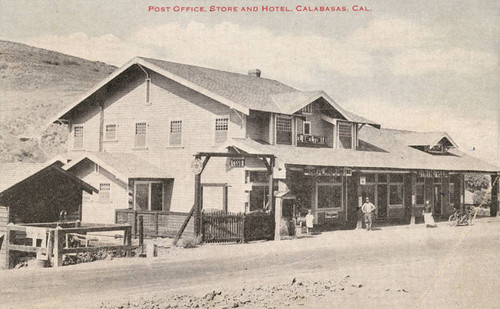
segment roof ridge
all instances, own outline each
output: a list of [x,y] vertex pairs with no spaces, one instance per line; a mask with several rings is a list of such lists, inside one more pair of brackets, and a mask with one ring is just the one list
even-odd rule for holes
[[235,75],[248,78],[258,78],[266,80],[275,82],[293,89],[297,91],[302,91],[283,83],[275,79],[268,78],[262,77],[258,77],[250,76],[247,74],[240,73],[223,70],[197,65],[190,64],[159,59],[140,56],[136,57],[147,61],[159,61],[172,64],[185,66],[192,67],[200,69],[209,70],[216,72],[218,72]]

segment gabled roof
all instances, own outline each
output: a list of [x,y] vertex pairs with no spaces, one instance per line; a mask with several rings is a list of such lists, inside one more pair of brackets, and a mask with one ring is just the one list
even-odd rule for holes
[[297,147],[289,145],[271,145],[249,139],[233,139],[225,145],[230,146],[249,153],[273,153],[277,158],[279,164],[327,166],[342,166],[360,168],[375,168],[409,170],[439,170],[469,172],[482,172],[495,173],[500,172],[500,168],[465,154],[456,149],[450,150],[451,155],[443,156],[435,156],[408,146],[384,130],[379,130],[369,126],[363,126],[359,132],[360,142],[375,146],[378,151],[368,151],[344,149]]
[[298,90],[275,80],[196,66],[148,58],[136,57],[109,76],[89,91],[77,101],[58,114],[50,123],[55,122],[59,119],[65,119],[72,110],[91,97],[102,88],[132,66],[137,65],[155,72],[232,108],[248,115],[250,110],[289,114],[291,114],[320,97],[322,97],[343,115],[348,120],[372,124],[373,122],[348,112],[343,109],[322,91],[307,92]]
[[64,177],[79,184],[83,190],[89,193],[98,192],[98,190],[74,175],[61,168],[63,163],[59,161],[54,162],[42,163],[4,163],[0,164],[0,194],[4,193],[8,190],[24,182],[35,179],[50,172],[55,172],[60,174]]
[[384,129],[403,142],[409,146],[427,146],[432,147],[438,144],[443,138],[448,140],[451,145],[455,147],[459,147],[446,132],[419,132],[402,130],[390,129]]
[[152,164],[132,153],[119,153],[97,152],[86,152],[72,159],[69,163],[62,167],[66,170],[70,170],[79,163],[85,160],[89,160],[94,163],[105,169],[117,178],[127,184],[129,178],[174,178]]

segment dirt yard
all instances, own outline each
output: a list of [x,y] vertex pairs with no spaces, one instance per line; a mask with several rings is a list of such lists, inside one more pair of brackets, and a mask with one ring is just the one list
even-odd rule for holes
[[[341,231],[325,233],[314,237],[276,242],[261,242],[242,245],[207,245],[194,249],[177,249],[166,252],[156,259],[119,259],[64,267],[56,270],[47,269],[36,271],[9,271],[0,281],[7,308],[229,308],[472,308],[499,308],[500,302],[496,296],[500,282],[499,249],[500,218],[484,218],[476,221],[472,227],[451,227],[444,223],[433,229],[427,229],[421,225],[413,226],[385,227],[375,231]],[[37,286],[37,282],[44,282],[43,286]]]

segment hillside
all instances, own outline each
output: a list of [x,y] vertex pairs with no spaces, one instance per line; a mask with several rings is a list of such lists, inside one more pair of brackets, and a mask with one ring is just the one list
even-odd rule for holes
[[[95,84],[114,71],[116,67],[100,62],[96,62],[18,43],[0,40],[0,162],[27,161],[43,161],[65,150],[66,129],[60,126],[52,126],[47,129],[47,122],[49,118],[55,115],[57,111],[77,99]],[[38,139],[31,139],[31,137],[38,137]]]

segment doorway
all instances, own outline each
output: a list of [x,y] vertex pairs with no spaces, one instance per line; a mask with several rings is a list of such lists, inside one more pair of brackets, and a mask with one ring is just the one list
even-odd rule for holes
[[377,186],[377,203],[376,205],[378,209],[378,212],[377,219],[387,219],[387,209],[388,205],[387,190],[387,185],[385,184],[381,184]]
[[435,184],[434,187],[434,197],[433,214],[436,216],[440,216],[442,212],[441,210],[442,206],[442,194],[441,185],[437,184]]

